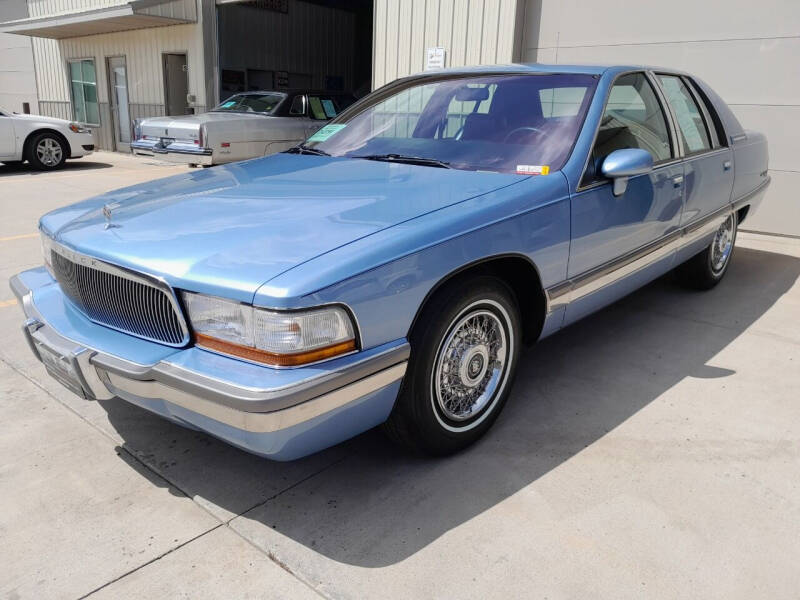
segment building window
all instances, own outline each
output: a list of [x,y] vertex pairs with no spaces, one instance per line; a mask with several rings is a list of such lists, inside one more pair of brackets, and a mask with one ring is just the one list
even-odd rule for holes
[[73,105],[73,116],[75,121],[88,124],[99,125],[99,110],[97,92],[97,81],[94,60],[90,59],[69,61],[69,68]]

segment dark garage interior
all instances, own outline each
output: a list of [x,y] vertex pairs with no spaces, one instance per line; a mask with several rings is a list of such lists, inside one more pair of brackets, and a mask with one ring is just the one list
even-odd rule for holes
[[219,99],[223,100],[237,91],[306,89],[349,92],[361,97],[371,90],[372,64],[373,6],[372,0],[254,0],[221,4],[217,8],[217,28],[219,55]]

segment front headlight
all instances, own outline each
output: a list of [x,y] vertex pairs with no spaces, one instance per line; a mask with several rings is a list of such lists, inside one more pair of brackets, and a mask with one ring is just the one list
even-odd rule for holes
[[196,345],[209,349],[259,362],[276,366],[296,366],[310,363],[351,352],[356,349],[355,329],[347,311],[337,305],[298,311],[273,311],[216,297],[183,291],[182,296],[194,334]]
[[83,126],[78,123],[72,122],[68,126],[71,131],[75,133],[91,133],[91,130]]

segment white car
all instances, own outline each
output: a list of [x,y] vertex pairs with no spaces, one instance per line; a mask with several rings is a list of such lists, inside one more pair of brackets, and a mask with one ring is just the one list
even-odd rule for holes
[[50,170],[60,168],[68,158],[78,158],[93,153],[95,143],[92,131],[81,124],[61,119],[37,115],[19,114],[0,108],[0,162],[7,164],[18,164],[27,160],[33,167],[42,170]]
[[135,139],[130,145],[134,154],[154,157],[166,162],[208,166],[269,155],[289,149],[308,138],[356,100],[354,96],[339,92],[294,91],[254,91],[235,94],[210,111],[197,115],[154,117],[138,120],[134,124]]

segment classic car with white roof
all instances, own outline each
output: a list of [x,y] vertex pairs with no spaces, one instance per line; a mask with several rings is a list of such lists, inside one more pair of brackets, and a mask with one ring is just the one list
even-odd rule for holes
[[153,117],[134,121],[134,139],[130,147],[134,154],[152,156],[167,162],[207,166],[269,155],[293,147],[311,135],[355,101],[353,96],[339,92],[279,91],[254,91],[235,94],[210,111],[197,115]]

